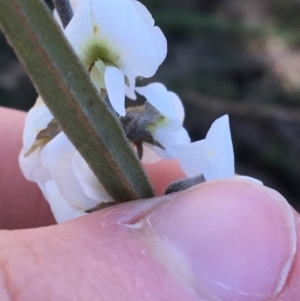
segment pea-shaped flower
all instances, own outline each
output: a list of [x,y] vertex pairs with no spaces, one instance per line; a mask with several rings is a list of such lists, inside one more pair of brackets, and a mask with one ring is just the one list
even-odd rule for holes
[[96,177],[85,161],[66,136],[60,129],[59,125],[55,121],[51,113],[44,103],[39,99],[37,103],[29,112],[27,116],[23,136],[23,148],[19,157],[19,163],[25,177],[29,180],[36,182],[43,193],[49,204],[57,222],[62,222],[86,214],[85,211],[93,208],[100,204],[113,201],[102,185]]
[[164,85],[160,83],[152,83],[143,87],[136,87],[136,92],[144,97],[159,113],[159,117],[148,125],[146,128],[152,135],[155,141],[156,141],[164,148],[154,145],[146,144],[143,160],[144,163],[152,163],[161,159],[169,159],[176,156],[173,152],[173,146],[190,143],[189,135],[183,126],[183,122],[185,114],[184,112],[184,108],[180,99],[177,94],[171,91],[168,91]]
[[229,124],[229,120],[228,115],[224,115],[216,120],[211,126],[207,134],[205,139],[187,144],[178,145],[174,146],[173,151],[179,159],[181,166],[188,177],[193,177],[203,174],[207,181],[217,179],[234,177],[234,155]]
[[184,113],[184,109],[180,99],[176,94],[167,90],[161,83],[154,83],[147,86],[136,88],[137,92],[145,97],[149,103],[159,111],[160,116],[146,128],[151,132],[154,140],[158,142],[163,148],[156,145],[147,144],[144,151],[143,162],[148,163],[152,163],[162,159],[178,159],[183,170],[188,177],[194,177],[203,174],[206,180],[211,180],[223,178],[230,178],[234,177],[234,155],[229,124],[229,119],[227,114],[219,118],[213,123],[208,132],[205,139],[191,143],[187,132],[183,126]]
[[139,76],[148,78],[154,75],[157,69],[165,58],[167,50],[167,45],[166,40],[161,30],[156,26],[154,26],[154,21],[148,10],[139,1],[125,0],[85,0],[80,3],[76,2],[77,8],[72,19],[65,30],[65,34],[68,40],[77,54],[89,71],[92,80],[103,96],[107,95],[115,111],[123,117],[125,114],[125,94],[134,99],[134,94],[135,78]]

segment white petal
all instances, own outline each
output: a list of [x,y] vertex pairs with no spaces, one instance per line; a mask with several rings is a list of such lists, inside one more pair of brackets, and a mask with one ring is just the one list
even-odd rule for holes
[[[167,160],[177,158],[182,154],[177,152],[178,148],[188,146],[190,145],[190,139],[185,129],[182,128],[178,131],[169,131],[168,129],[164,130],[157,130],[153,136],[155,140],[159,142],[165,148],[163,149],[157,146],[146,144],[148,148],[155,152],[160,159]],[[154,160],[150,157],[150,159],[146,157],[146,158],[142,161],[146,163],[145,159],[146,160],[153,160],[153,162],[157,161],[157,160],[154,156]]]
[[176,136],[174,143],[171,145],[176,145],[187,144],[191,142],[191,140],[188,133],[185,128],[181,127],[179,131],[177,131],[174,133]]
[[159,143],[166,148],[171,146],[176,145],[177,133],[178,132],[174,132],[167,129],[160,129],[156,131],[153,136],[155,140],[159,142]]
[[37,136],[41,130],[45,129],[50,122],[53,118],[53,116],[45,104],[41,104],[32,108],[28,113],[26,117],[25,126],[23,134],[23,145],[24,153],[26,154],[30,148],[31,148],[35,141]]
[[140,94],[144,96],[161,114],[167,117],[171,121],[168,123],[168,127],[171,130],[176,130],[180,129],[181,125],[181,121],[178,117],[173,101],[173,94],[168,91],[165,86],[160,83],[153,83],[143,87],[136,87],[136,91]]
[[43,148],[41,155],[41,160],[43,167],[49,170],[59,192],[65,200],[75,207],[84,210],[90,209],[96,206],[97,202],[87,197],[78,180],[75,176],[73,170],[72,165],[72,161],[74,156],[77,151],[62,131]]
[[157,57],[156,59],[158,62],[163,62],[166,56],[167,52],[167,41],[159,27],[157,27],[157,26],[153,28],[155,22],[152,16],[148,10],[141,2],[133,0],[132,2],[135,7],[136,10],[143,19],[145,22],[149,30],[152,31],[152,36],[155,41],[156,53]]
[[205,141],[205,150],[207,159],[207,163],[204,169],[204,175],[207,181],[208,180],[220,178],[232,178],[234,175],[234,156],[232,143],[230,131],[228,115],[224,115],[224,116],[216,120],[212,125],[207,134]]
[[134,5],[137,12],[138,12],[145,22],[147,26],[154,26],[155,22],[147,8],[140,2],[138,1],[132,0],[132,4]]
[[91,53],[90,52],[94,49],[90,49],[94,46],[93,40],[94,38],[93,25],[91,16],[90,1],[86,0],[77,8],[76,12],[68,25],[65,29],[65,34],[70,43],[73,47],[75,51],[80,58],[88,68],[97,60],[103,58],[95,56],[91,57]]
[[176,111],[178,118],[181,120],[182,124],[185,116],[185,114],[184,107],[181,100],[180,99],[177,94],[171,91],[169,91],[170,96],[172,96],[173,106],[174,104],[175,110]]
[[51,208],[53,214],[55,218],[58,223],[64,222],[81,216],[86,215],[86,213],[81,209],[77,208],[73,206],[63,198],[58,189],[54,181],[53,180],[45,183],[44,188],[40,187]]
[[202,140],[188,144],[182,145],[178,145],[173,148],[176,153],[178,159],[179,157],[179,161],[182,168],[186,175],[189,177],[197,176],[203,173],[203,165],[205,165],[205,140]]
[[181,166],[185,173],[190,177],[196,176],[203,173],[206,180],[210,180],[222,178],[230,178],[234,176],[234,158],[229,125],[228,116],[226,115],[218,119],[213,123],[204,140],[186,144],[172,146],[171,149],[176,155],[179,158]]
[[153,38],[155,39],[157,49],[158,49],[162,50],[157,53],[158,57],[158,61],[159,60],[163,61],[164,60],[166,56],[167,46],[167,42],[163,34],[159,28],[157,27],[151,28],[154,26],[155,22],[152,16],[148,10],[141,2],[133,0],[132,2],[135,7],[137,11],[143,19],[149,29],[152,29]]
[[[183,127],[178,131],[174,132],[167,130],[159,130],[153,135],[154,139],[164,146],[164,149],[160,148],[160,147],[147,144],[145,145],[144,150],[145,150],[142,162],[147,163],[153,163],[161,159],[167,160],[177,158],[184,155],[184,149],[187,147],[191,147],[190,141],[190,137],[189,137],[187,132]],[[191,156],[195,153],[191,150],[192,153],[189,155]],[[151,152],[148,151],[150,148]],[[155,152],[156,156],[153,154]]]
[[136,99],[135,87],[136,81],[134,77],[127,77],[129,85],[128,87],[127,83],[125,87],[125,92],[127,97],[133,100],[137,100]]
[[70,3],[73,11],[73,13],[75,13],[78,7],[84,0],[69,0]]
[[98,60],[98,62],[97,60],[91,69],[90,74],[90,76],[92,81],[96,87],[99,92],[102,89],[106,89],[105,83],[104,81],[104,77],[106,66],[103,62],[102,60]]
[[56,186],[55,181],[53,181],[50,172],[46,169],[40,166],[35,172],[34,177],[35,175],[35,180],[40,188],[49,204],[55,218],[58,223],[73,219],[77,217],[82,216],[86,214],[82,209],[77,208],[73,206],[63,198]]
[[34,175],[34,179],[42,190],[45,189],[45,186],[48,181],[52,181],[52,177],[50,171],[42,166],[41,166],[35,170]]
[[20,167],[26,179],[30,180],[31,181],[35,181],[34,173],[36,169],[37,169],[42,166],[41,165],[40,157],[41,153],[41,147],[37,147],[35,151],[28,156],[26,158],[24,155],[24,151],[22,150],[19,156],[19,161]]
[[[171,148],[175,146],[182,145],[189,143],[190,143],[190,139],[186,130],[182,127],[177,131],[172,131],[167,128],[168,129],[159,129],[153,134],[153,138],[166,148],[166,150],[170,153]],[[174,156],[170,154],[172,157]]]
[[113,202],[113,200],[110,196],[106,191],[103,186],[99,181],[80,154],[78,152],[74,155],[72,164],[75,177],[77,178],[79,182],[87,197],[88,197],[94,200],[99,204],[102,202]]
[[124,116],[126,115],[125,106],[125,88],[124,75],[118,68],[110,66],[107,66],[105,72],[105,83],[109,99],[114,109],[119,115]]

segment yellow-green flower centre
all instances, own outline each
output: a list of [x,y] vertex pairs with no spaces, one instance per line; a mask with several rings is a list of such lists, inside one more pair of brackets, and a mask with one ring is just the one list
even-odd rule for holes
[[97,40],[92,40],[86,41],[81,47],[82,51],[82,55],[81,59],[88,68],[92,67],[90,66],[96,62],[96,61],[101,60],[107,65],[111,65],[116,66],[118,67],[118,63],[120,56],[119,52],[111,47],[110,47],[109,43],[105,43],[105,41],[99,39]]
[[167,126],[169,122],[169,119],[166,117],[161,115],[152,122],[147,125],[146,130],[147,130],[153,134],[159,129]]

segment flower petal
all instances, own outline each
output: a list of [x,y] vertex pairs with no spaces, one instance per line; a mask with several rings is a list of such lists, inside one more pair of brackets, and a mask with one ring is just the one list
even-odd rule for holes
[[186,144],[191,143],[191,140],[189,135],[186,129],[182,127],[177,133],[177,136],[176,145],[182,144]]
[[104,188],[88,165],[79,153],[77,151],[73,158],[72,167],[73,165],[73,171],[75,176],[78,180],[87,197],[96,201],[97,201],[97,204],[111,202],[113,202],[113,200]]
[[132,0],[132,4],[134,5],[136,10],[140,15],[143,19],[147,26],[154,26],[155,22],[151,14],[148,10],[141,2],[134,0]]
[[148,10],[141,2],[133,0],[132,2],[135,7],[136,10],[143,19],[145,22],[149,30],[152,31],[152,36],[153,40],[155,40],[156,53],[157,59],[156,57],[157,62],[162,62],[163,62],[166,56],[167,52],[167,42],[165,37],[159,27],[156,26],[154,27],[155,22],[152,16]]
[[125,88],[124,75],[118,68],[110,66],[107,66],[105,72],[105,78],[104,78],[107,91],[110,102],[114,109],[119,115],[124,116],[126,115],[125,106]]
[[106,88],[104,80],[104,76],[106,67],[102,60],[97,60],[91,69],[90,74],[91,79],[94,84],[99,92],[100,92],[101,89],[106,89]]
[[208,132],[205,141],[205,152],[207,160],[206,159],[207,164],[203,167],[204,171],[204,175],[207,180],[222,178],[232,178],[234,175],[234,156],[232,143],[229,124],[229,120],[228,115],[223,115],[225,116],[221,117],[214,122]]
[[156,153],[157,157],[150,153],[145,152],[143,156],[143,163],[153,163],[159,160],[158,158],[167,160],[169,159],[178,158],[179,154],[177,152],[177,146],[179,147],[182,145],[190,144],[190,138],[186,130],[182,127],[179,131],[171,131],[167,129],[159,129],[154,133],[153,138],[161,144],[165,148],[163,149],[155,145],[146,144],[147,147]]
[[[38,184],[49,204],[53,214],[55,218],[58,223],[64,222],[81,216],[86,215],[86,213],[81,209],[77,208],[73,206],[63,198],[58,189],[55,182],[51,180],[44,183],[37,181]],[[39,178],[38,175],[37,178]],[[38,170],[37,173],[39,172]]]
[[102,57],[91,57],[90,51],[91,52],[94,45],[93,42],[94,38],[93,25],[91,17],[90,0],[84,0],[79,6],[74,14],[74,15],[67,27],[66,27],[64,32],[67,38],[72,46],[79,57],[88,68],[96,61]]
[[34,174],[35,180],[49,204],[53,214],[55,218],[58,223],[66,221],[86,214],[82,210],[77,208],[73,206],[62,197],[56,185],[54,179],[53,181],[49,170],[41,167],[36,169]]
[[178,96],[178,95],[171,91],[169,91],[170,97],[172,97],[173,104],[176,112],[179,119],[183,123],[185,115],[184,107],[182,103],[182,102]]
[[37,169],[42,166],[41,165],[40,157],[42,148],[41,147],[37,147],[34,152],[29,155],[31,156],[24,156],[24,150],[22,150],[19,156],[19,161],[20,167],[26,179],[31,181],[35,181],[34,173],[36,169]]
[[77,151],[65,135],[64,133],[60,133],[45,146],[41,154],[41,158],[42,166],[50,171],[53,180],[54,180],[58,190],[62,197],[73,206],[83,210],[91,209],[97,205],[97,201],[94,200],[87,197],[78,180],[75,176],[73,171],[72,164],[73,157]]
[[127,77],[128,81],[128,85],[127,83],[125,87],[125,92],[127,97],[133,100],[136,100],[137,96],[136,98],[135,87],[136,81],[134,77]]
[[[226,115],[214,121],[207,134],[206,139],[191,143],[171,145],[166,149],[167,153],[175,158],[179,158],[180,165],[188,177],[198,176],[203,173],[206,180],[210,180],[222,178],[232,178],[234,175],[234,158],[230,132],[228,116]],[[182,140],[186,139],[183,133]],[[167,137],[163,139],[167,141]]]
[[188,177],[192,177],[197,176],[203,173],[203,165],[205,165],[205,140],[201,140],[199,141],[182,145],[178,145],[174,147],[174,150],[182,168],[185,173]]
[[75,13],[75,12],[80,4],[81,4],[82,1],[85,1],[83,0],[69,0],[70,3],[73,10],[73,13]]
[[23,134],[23,146],[24,154],[26,154],[30,149],[33,145],[35,141],[37,136],[41,130],[45,129],[50,122],[53,118],[53,116],[45,104],[40,104],[40,105],[33,107],[28,113],[26,117],[25,126]]
[[169,92],[163,84],[159,83],[153,83],[143,87],[136,87],[136,91],[140,94],[144,96],[151,105],[155,107],[160,113],[168,118],[170,122],[167,125],[170,130],[179,130],[181,126],[181,121],[178,117],[174,104],[173,96],[177,94]]
[[42,166],[41,166],[35,170],[34,175],[34,179],[35,181],[39,186],[42,191],[45,189],[45,186],[48,181],[52,181],[52,177],[49,170],[45,168]]

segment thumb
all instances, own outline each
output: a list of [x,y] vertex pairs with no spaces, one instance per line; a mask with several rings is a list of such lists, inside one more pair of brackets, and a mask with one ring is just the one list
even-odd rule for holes
[[300,300],[299,282],[300,272],[299,241],[296,253],[297,235],[300,236],[299,218],[277,192],[255,183],[235,180],[228,180],[204,183],[186,191],[164,197],[126,203],[113,207],[58,225],[36,229],[0,232],[0,290],[1,296],[22,296],[22,300],[145,300],[174,300],[181,301],[212,300],[237,301],[282,300]]
[[169,264],[178,266],[179,271],[185,270],[183,277],[197,294],[207,300],[206,294],[225,301],[240,300],[300,300],[300,253],[299,249],[300,223],[299,216],[279,193],[262,185],[248,181],[227,180],[211,182],[200,185],[178,195],[174,200],[163,205],[146,217],[145,228],[156,233],[163,243],[164,247],[174,255]]

